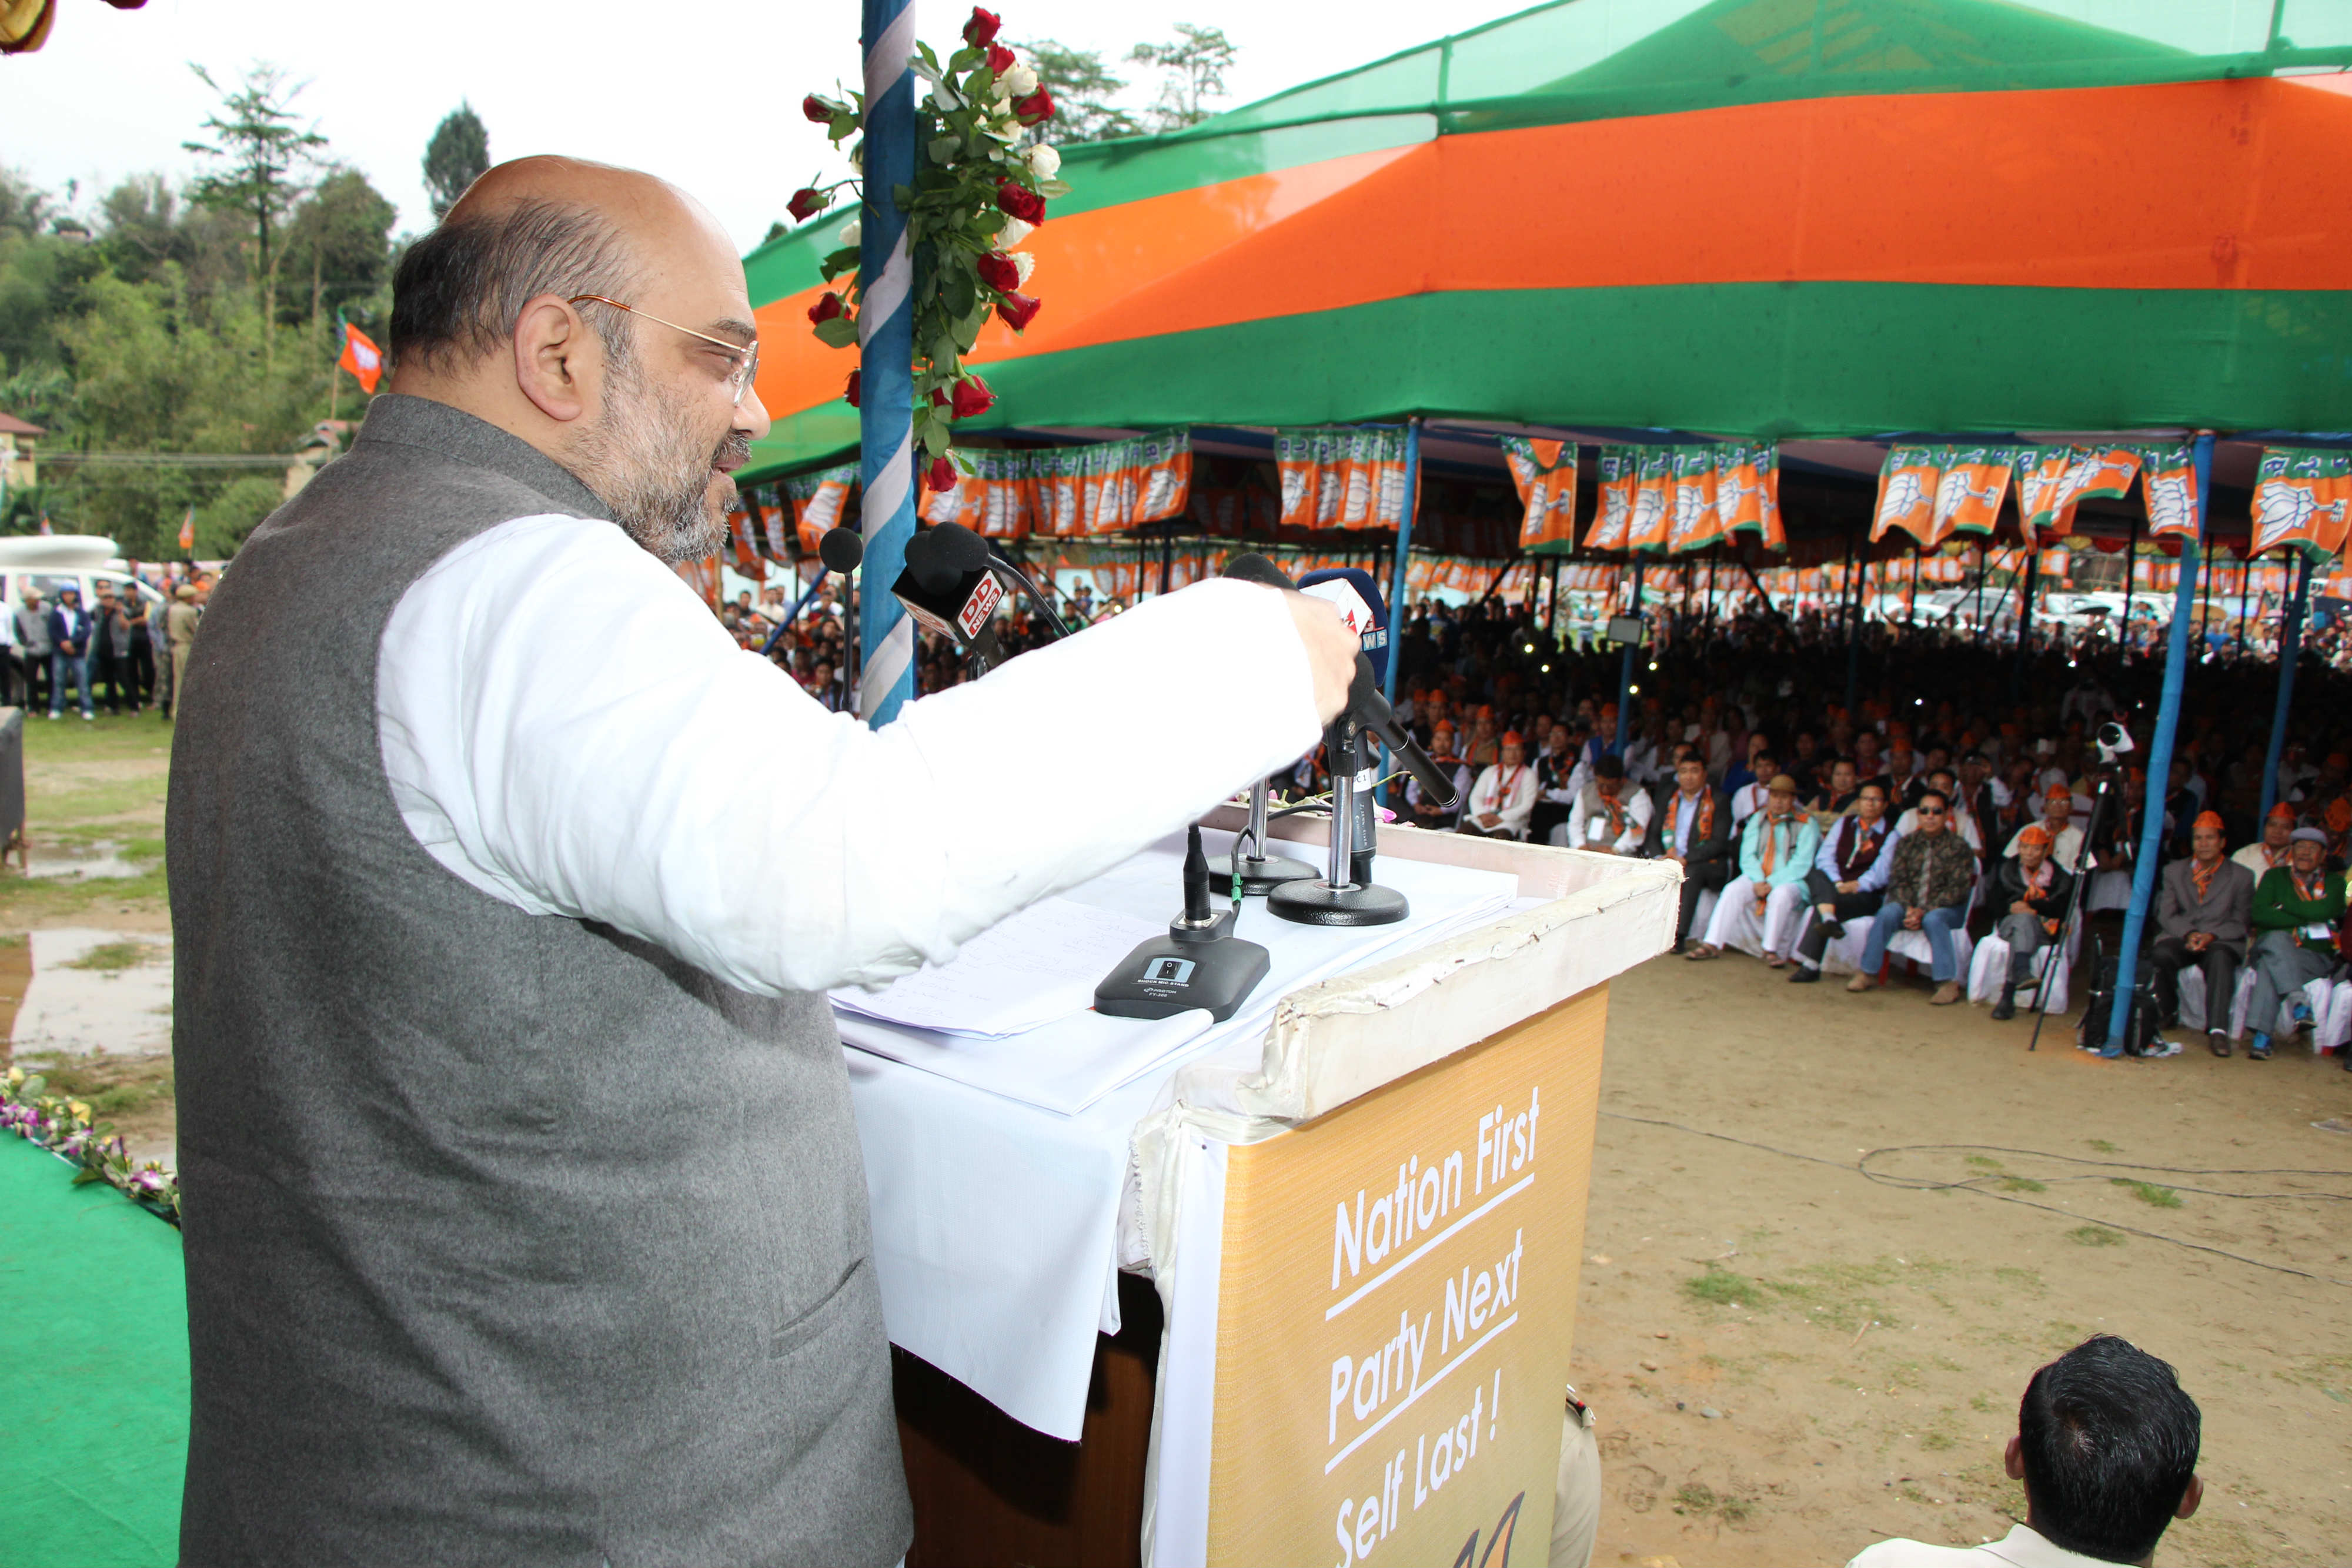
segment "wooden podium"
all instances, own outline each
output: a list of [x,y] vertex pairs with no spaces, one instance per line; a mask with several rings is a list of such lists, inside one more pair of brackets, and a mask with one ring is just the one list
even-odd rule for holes
[[[1675,865],[1391,827],[1381,833],[1381,856],[1512,872],[1533,907],[1285,997],[1254,1075],[1178,1070],[1173,1104],[1137,1129],[1135,1166],[1152,1279],[1122,1279],[1122,1332],[1100,1338],[1082,1441],[1066,1445],[1026,1429],[925,1363],[898,1355],[898,1413],[918,1529],[908,1564],[1201,1564],[1527,1563],[1549,1541],[1611,977],[1671,946],[1680,873]],[[1320,846],[1323,822],[1287,818],[1277,835]]]

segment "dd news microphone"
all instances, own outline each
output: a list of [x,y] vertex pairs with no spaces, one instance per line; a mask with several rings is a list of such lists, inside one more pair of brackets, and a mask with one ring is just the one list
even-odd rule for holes
[[920,531],[908,541],[905,552],[906,565],[891,591],[920,625],[967,650],[976,675],[1001,659],[1001,648],[993,630],[993,616],[1005,593],[992,569],[987,542],[971,529],[946,522]]

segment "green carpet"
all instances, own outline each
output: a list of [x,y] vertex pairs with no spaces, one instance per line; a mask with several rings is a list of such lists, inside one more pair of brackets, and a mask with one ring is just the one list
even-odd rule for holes
[[9,1568],[108,1568],[174,1563],[189,1410],[189,1373],[182,1247],[178,1231],[104,1185],[72,1186],[72,1167],[11,1134],[0,1134],[0,1323],[5,1344],[5,1412],[0,1416],[0,1564]]

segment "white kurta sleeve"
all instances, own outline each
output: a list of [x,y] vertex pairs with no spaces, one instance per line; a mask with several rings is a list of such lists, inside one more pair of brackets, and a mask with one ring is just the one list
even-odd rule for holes
[[1318,728],[1307,656],[1278,593],[1223,580],[1191,587],[912,705],[881,731],[821,707],[774,664],[740,650],[686,584],[609,523],[548,515],[510,520],[455,549],[411,585],[389,620],[378,654],[378,738],[396,805],[426,852],[478,889],[534,914],[599,919],[661,946],[733,986],[765,994],[879,980],[951,957],[960,944],[1023,906],[1098,873],[1313,746]]

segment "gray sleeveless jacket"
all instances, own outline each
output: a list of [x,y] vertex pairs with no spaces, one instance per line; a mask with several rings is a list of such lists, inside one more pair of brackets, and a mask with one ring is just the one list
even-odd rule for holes
[[430,859],[402,822],[380,760],[373,694],[381,633],[404,591],[449,549],[506,519],[538,513],[608,516],[572,476],[521,442],[445,404],[394,395],[375,400],[355,447],[254,532],[210,601],[173,745],[167,846],[176,950],[174,1032],[194,1400],[181,1542],[184,1564],[890,1564],[911,1539],[856,1137],[838,1040],[821,996],[752,997],[597,922],[530,915],[475,890]]

